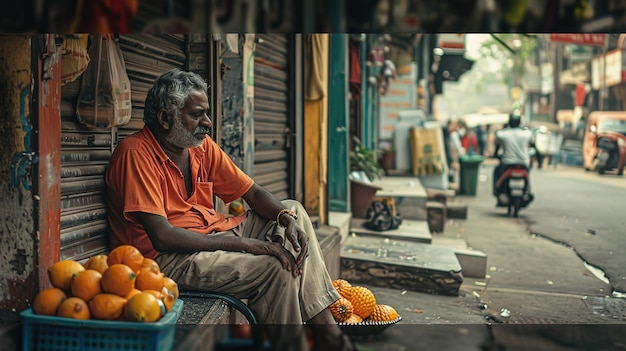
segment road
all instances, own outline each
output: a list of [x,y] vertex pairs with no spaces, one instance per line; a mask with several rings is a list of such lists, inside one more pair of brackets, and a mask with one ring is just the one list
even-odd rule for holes
[[[394,289],[372,288],[378,299],[397,308],[404,319],[400,324],[391,328],[380,337],[362,341],[364,345],[383,351],[418,350],[524,350],[543,351],[626,350],[626,299],[612,295],[613,291],[626,291],[624,283],[626,240],[622,237],[626,219],[626,211],[621,210],[626,193],[626,178],[585,172],[582,168],[561,165],[531,172],[531,183],[536,197],[530,207],[522,210],[519,218],[507,217],[505,209],[495,207],[495,199],[491,193],[491,177],[496,160],[487,159],[480,167],[478,188],[475,196],[458,195],[455,200],[468,205],[468,215],[466,220],[449,220],[443,233],[434,234],[433,243],[463,239],[472,249],[484,252],[487,256],[486,277],[465,277],[459,296],[455,298],[409,292],[405,294]],[[603,270],[609,278],[599,279],[590,264]]]
[[599,175],[593,172],[586,172],[582,168],[560,165],[555,169],[551,167],[532,171],[531,182],[536,199],[528,209],[523,212],[523,217],[527,219],[531,232],[570,247],[587,263],[602,270],[616,295],[626,293],[626,177],[613,175]]

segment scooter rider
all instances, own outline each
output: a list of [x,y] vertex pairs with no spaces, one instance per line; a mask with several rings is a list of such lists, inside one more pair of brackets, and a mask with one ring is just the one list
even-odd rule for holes
[[[494,170],[492,187],[494,196],[497,196],[496,182],[503,173],[510,167],[516,165],[523,165],[528,169],[530,165],[529,147],[532,137],[532,133],[528,128],[521,126],[521,122],[522,116],[520,110],[514,110],[509,116],[509,120],[507,126],[495,133],[495,146],[494,157],[500,158],[500,163]],[[499,156],[500,147],[503,153]]]

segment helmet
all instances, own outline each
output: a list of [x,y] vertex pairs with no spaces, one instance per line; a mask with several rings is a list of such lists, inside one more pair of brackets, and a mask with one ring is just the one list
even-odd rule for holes
[[520,110],[516,109],[511,112],[509,116],[508,126],[512,128],[514,128],[519,127],[521,123],[522,115]]

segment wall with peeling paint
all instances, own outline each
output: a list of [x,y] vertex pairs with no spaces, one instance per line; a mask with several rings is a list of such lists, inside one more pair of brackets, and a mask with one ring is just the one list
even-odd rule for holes
[[29,37],[22,36],[3,36],[0,40],[0,110],[2,114],[0,118],[0,187],[0,310],[4,311],[20,310],[28,306],[27,298],[32,295],[34,288],[33,280],[34,264],[34,244],[32,235],[34,228],[33,206],[30,177],[31,127],[30,113],[31,89],[31,49]]

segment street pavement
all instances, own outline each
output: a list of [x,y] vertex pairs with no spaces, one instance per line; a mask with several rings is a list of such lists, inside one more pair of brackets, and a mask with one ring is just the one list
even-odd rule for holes
[[[375,336],[361,336],[356,338],[358,344],[377,350],[626,350],[626,300],[613,297],[611,284],[605,279],[598,278],[581,257],[578,249],[561,243],[566,241],[550,238],[560,227],[561,219],[571,214],[574,208],[584,209],[587,204],[593,207],[585,211],[602,210],[600,202],[592,201],[594,190],[589,190],[583,169],[564,166],[532,171],[531,182],[537,199],[528,208],[521,211],[519,218],[506,217],[506,209],[495,207],[495,200],[491,194],[491,175],[495,162],[487,159],[480,167],[479,183],[476,196],[457,196],[456,200],[468,204],[468,218],[464,220],[448,220],[444,233],[434,234],[433,243],[437,238],[464,239],[472,249],[487,253],[487,274],[485,278],[465,278],[458,297],[440,296],[394,289],[370,287],[379,302],[394,306],[404,319]],[[612,264],[615,257],[624,254],[624,245],[605,239],[604,245],[613,245],[613,254],[598,250],[596,259]],[[615,228],[617,234],[625,216],[615,216],[612,224],[594,228]],[[556,197],[564,192],[563,187],[580,188],[581,193],[574,193],[558,201]],[[618,185],[604,184],[601,191],[609,194],[623,188]],[[598,239],[584,235],[583,230],[580,241]],[[588,243],[583,253],[588,253],[595,243]],[[531,230],[542,230],[541,235],[534,234]],[[557,231],[562,236],[568,232]]]
[[595,172],[586,172],[578,167],[558,166],[556,170],[550,168],[533,171],[533,179],[536,183],[535,190],[540,200],[524,214],[529,221],[532,232],[572,248],[585,262],[602,270],[616,294],[626,293],[626,239],[625,231],[626,225],[626,177],[609,174],[600,175]]

